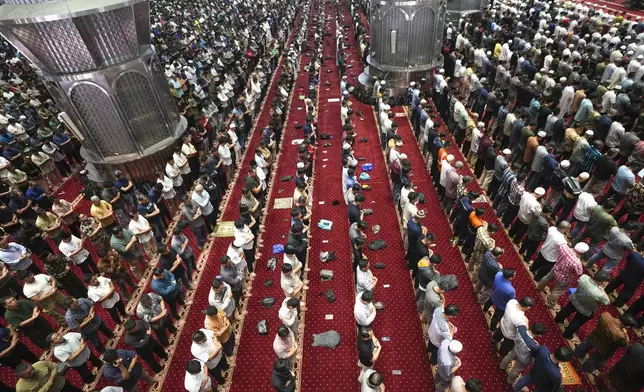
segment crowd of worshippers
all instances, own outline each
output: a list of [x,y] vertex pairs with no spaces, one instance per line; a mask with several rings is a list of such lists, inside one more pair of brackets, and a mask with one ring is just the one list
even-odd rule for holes
[[[63,391],[78,391],[82,385],[95,382],[95,370],[103,366],[103,376],[112,386],[104,388],[105,392],[138,391],[137,382],[159,383],[170,338],[182,321],[182,310],[191,303],[185,299],[198,267],[186,230],[190,230],[202,250],[217,219],[221,198],[236,170],[243,180],[244,187],[235,224],[235,237],[221,261],[221,274],[212,283],[204,330],[194,331],[192,352],[196,359],[187,363],[185,387],[189,391],[206,391],[224,387],[223,371],[229,367],[226,357],[233,354],[235,342],[232,326],[240,316],[236,307],[247,279],[252,279],[255,242],[267,190],[266,185],[287,111],[289,93],[293,85],[305,30],[296,35],[291,48],[282,48],[281,38],[290,35],[298,6],[273,0],[260,9],[246,5],[216,4],[232,13],[245,14],[246,19],[225,17],[212,26],[196,18],[197,12],[187,1],[184,15],[175,14],[176,8],[160,8],[154,28],[162,58],[178,51],[173,61],[182,61],[203,52],[214,66],[193,62],[197,78],[217,78],[219,42],[224,41],[231,57],[222,53],[223,71],[234,76],[236,63],[239,70],[250,69],[235,76],[229,101],[238,105],[226,114],[231,121],[201,121],[199,115],[184,114],[200,132],[188,132],[163,170],[158,172],[156,183],[137,184],[124,173],[114,171],[114,181],[86,187],[84,195],[92,201],[89,214],[78,214],[73,203],[53,197],[36,183],[24,189],[15,178],[13,165],[5,167],[9,180],[0,205],[4,235],[0,243],[0,365],[14,369],[18,378],[16,386],[0,385],[0,390],[37,391],[50,385]],[[81,163],[77,148],[52,117],[55,107],[37,103],[38,83],[29,64],[8,45],[3,53],[12,87],[5,88],[5,115],[11,125],[1,130],[15,144],[25,137],[13,132],[21,112],[43,118],[34,136],[25,125],[23,132],[30,143],[51,126],[52,141],[43,138],[53,153],[60,154],[64,166],[49,158],[50,175],[69,175],[71,163]],[[246,137],[278,64],[279,54],[287,59],[275,84],[279,93],[270,104],[270,124],[260,131],[261,142],[248,168],[240,167]],[[228,29],[246,29],[255,45],[263,42],[273,51],[252,52],[236,43]],[[125,309],[137,288],[147,285],[143,280],[152,268],[150,291],[141,295],[132,317]],[[113,349],[106,347],[120,325],[124,333],[125,349]],[[202,99],[187,97],[185,102],[200,110],[210,106],[209,93]],[[73,384],[60,370],[61,364],[78,374],[81,382]],[[184,31],[203,37],[197,47],[180,37]],[[188,80],[185,90],[192,94],[198,83]],[[21,92],[29,80],[34,84],[29,96]],[[179,216],[175,229],[170,234],[165,228]],[[48,350],[53,356],[39,360],[40,352]],[[13,161],[30,165],[26,155]],[[177,68],[174,78],[186,71]],[[67,153],[67,145],[74,146],[73,153]],[[16,149],[8,144],[4,151]]]
[[[644,230],[638,221],[644,208],[644,189],[638,172],[643,166],[641,77],[644,73],[644,25],[620,14],[593,10],[582,4],[561,6],[543,2],[498,2],[477,20],[463,19],[456,25],[447,24],[443,44],[444,66],[429,81],[412,82],[409,88],[410,115],[414,133],[421,143],[444,209],[454,229],[453,246],[460,246],[473,280],[478,300],[486,312],[494,307],[490,324],[493,342],[499,343],[504,370],[514,361],[507,378],[517,392],[532,384],[539,390],[561,390],[563,381],[558,365],[578,357],[585,372],[599,374],[597,381],[605,391],[641,391],[644,351],[641,342],[629,342],[628,329],[643,327],[644,298],[640,296],[621,316],[604,305],[622,309],[639,290],[644,278],[644,259],[640,251]],[[427,248],[434,244],[420,223],[425,215],[415,206],[419,199],[408,176],[410,165],[403,153],[387,95],[382,95],[385,83],[376,81],[375,91],[383,140],[392,173],[394,200],[401,202],[409,265],[416,279],[424,317],[430,322],[429,333],[432,363],[438,363],[438,382],[441,392],[458,370],[460,345],[453,340],[456,329],[448,319],[458,315],[458,307],[445,304],[443,293],[454,287],[435,271],[441,257]],[[535,304],[535,298],[518,296],[512,282],[518,271],[502,266],[505,250],[497,246],[494,237],[503,234],[499,225],[485,221],[486,209],[497,215],[534,276],[539,292],[550,287],[545,304],[556,312],[555,322],[565,325],[563,336],[569,340],[588,321],[595,327],[572,351],[566,345],[552,350],[537,342],[546,329],[540,321],[529,324],[525,313]],[[466,159],[464,163],[448,153],[448,131]],[[621,347],[627,351],[611,369],[603,367]],[[571,293],[565,307],[558,306],[558,299],[567,291]],[[469,164],[476,178],[459,174]],[[478,199],[487,196],[493,208]],[[532,363],[530,370],[519,378]]]

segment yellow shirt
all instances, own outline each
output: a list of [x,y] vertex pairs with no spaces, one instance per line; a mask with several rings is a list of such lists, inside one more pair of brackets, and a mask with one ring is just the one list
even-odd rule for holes
[[93,204],[90,209],[90,213],[92,216],[100,221],[103,227],[106,227],[114,223],[115,219],[114,219],[112,210],[111,206],[107,201],[101,200],[98,206]]

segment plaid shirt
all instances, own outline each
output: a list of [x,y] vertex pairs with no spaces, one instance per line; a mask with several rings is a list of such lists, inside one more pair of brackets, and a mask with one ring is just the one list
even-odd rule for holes
[[573,249],[566,244],[561,244],[558,249],[558,255],[555,266],[553,268],[553,272],[556,280],[560,283],[570,285],[576,282],[583,272],[583,266],[581,262]]
[[502,177],[502,181],[500,187],[499,187],[497,195],[503,197],[508,193],[511,182],[516,180],[516,176],[508,166],[503,173]]
[[514,206],[518,206],[520,202],[522,196],[525,191],[525,189],[523,183],[519,183],[516,179],[510,184],[510,189],[508,197],[509,202]]
[[509,109],[505,106],[503,105],[499,108],[498,113],[498,124],[505,122],[505,120],[509,112]]
[[601,152],[591,145],[586,151],[584,156],[580,164],[580,172],[584,172],[591,173],[596,163],[602,155]]
[[477,233],[473,250],[471,258],[474,262],[479,262],[487,251],[491,251],[495,246],[495,241],[490,235],[485,224],[477,229]]
[[54,259],[50,261],[43,264],[46,272],[51,276],[57,279],[63,278],[70,272],[68,268],[68,263],[67,259],[59,255],[54,255]]
[[96,314],[92,320],[82,327],[80,325],[88,315],[93,305],[92,301],[86,298],[77,299],[78,303],[78,307],[74,309],[70,307],[67,311],[65,317],[66,322],[71,329],[80,329],[81,333],[86,334],[95,332],[99,327],[102,321],[100,317]]

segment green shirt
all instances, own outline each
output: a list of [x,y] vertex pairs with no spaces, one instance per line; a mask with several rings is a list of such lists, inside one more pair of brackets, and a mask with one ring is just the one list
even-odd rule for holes
[[611,228],[617,225],[616,221],[611,214],[606,211],[603,207],[598,205],[592,211],[588,222],[585,229],[585,234],[592,239],[590,241],[600,241],[608,232]]
[[58,375],[54,377],[53,382],[49,381],[51,376],[56,373],[57,366],[54,362],[48,361],[39,361],[32,365],[34,372],[32,377],[26,378],[20,378],[16,384],[16,392],[61,392],[65,385],[65,377]]
[[113,249],[117,251],[121,256],[127,259],[133,259],[137,258],[142,254],[141,249],[137,243],[128,251],[126,251],[126,248],[129,243],[134,235],[130,230],[123,229],[123,237],[119,238],[114,235],[111,236],[110,243]]
[[13,310],[6,309],[4,317],[6,322],[14,327],[19,327],[22,322],[31,318],[33,314],[33,309],[39,305],[35,302],[30,300],[25,299],[17,301],[17,308]]
[[609,303],[609,299],[602,288],[598,287],[589,275],[583,274],[579,279],[577,283],[577,290],[571,295],[570,299],[577,311],[586,316],[591,316],[598,309],[601,304],[607,305]]
[[45,217],[38,216],[35,223],[35,226],[42,231],[48,234],[50,237],[57,238],[63,230],[62,225],[55,230],[50,232],[47,230],[55,225],[58,219],[59,218],[50,212],[46,212]]

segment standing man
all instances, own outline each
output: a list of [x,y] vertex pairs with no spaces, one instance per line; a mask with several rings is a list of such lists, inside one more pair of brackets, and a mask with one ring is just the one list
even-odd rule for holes
[[135,321],[130,319],[126,321],[124,325],[125,332],[125,344],[135,349],[137,353],[148,365],[156,373],[163,371],[163,368],[155,358],[155,353],[158,358],[167,359],[168,355],[163,348],[152,336],[152,329],[149,324],[144,321],[140,320]]
[[67,232],[62,232],[60,237],[61,241],[58,247],[62,254],[64,254],[70,261],[76,265],[86,274],[99,273],[96,264],[88,250],[84,246],[84,241],[73,235]]
[[19,378],[16,384],[15,392],[45,391],[52,392],[82,392],[82,390],[70,384],[63,375],[59,375],[56,363],[49,361],[38,361],[32,365],[24,363],[15,368],[15,374]]
[[226,380],[221,373],[229,368],[228,362],[223,353],[221,345],[216,338],[213,331],[203,328],[194,332],[192,336],[192,341],[191,352],[193,356],[207,366],[211,375],[215,378],[219,386],[225,386]]
[[503,270],[496,273],[491,296],[484,306],[485,313],[493,303],[495,307],[495,311],[490,321],[489,331],[494,331],[497,327],[498,323],[502,318],[505,312],[506,305],[510,300],[515,299],[516,293],[511,281],[513,280],[516,275],[516,270],[509,268],[504,268]]
[[562,378],[559,364],[563,362],[568,362],[572,359],[573,355],[570,349],[564,346],[557,348],[556,352],[552,354],[547,346],[540,346],[528,336],[526,325],[518,326],[518,334],[523,340],[535,359],[534,364],[527,375],[523,376],[514,387],[514,391],[518,392],[529,385],[534,384],[537,391],[555,391],[562,386]]
[[55,332],[46,336],[51,345],[54,357],[59,361],[64,363],[69,367],[75,369],[85,384],[91,384],[96,378],[89,369],[88,362],[91,362],[94,369],[99,369],[102,365],[102,361],[87,347],[87,343],[80,333],[70,332],[63,334]]
[[583,271],[583,266],[579,256],[588,251],[588,246],[585,242],[580,242],[575,245],[574,250],[570,248],[566,243],[559,246],[557,260],[552,270],[541,279],[537,285],[537,289],[542,291],[554,281],[555,283],[551,291],[546,300],[546,305],[551,309],[556,307],[559,298],[564,292],[569,287],[580,277]]
[[129,213],[130,221],[128,227],[130,231],[134,234],[143,248],[147,256],[151,259],[155,257],[157,253],[157,242],[151,227],[147,219],[140,214],[135,208]]
[[445,340],[452,340],[455,332],[456,328],[449,320],[450,318],[458,316],[460,314],[460,310],[456,304],[449,304],[444,309],[442,305],[435,309],[431,324],[429,325],[428,330],[429,341],[427,349],[431,356],[430,361],[431,365],[436,365],[438,360],[438,354],[441,343]]
[[609,297],[604,291],[604,287],[610,279],[610,274],[606,271],[598,271],[591,280],[589,275],[584,274],[578,279],[576,291],[571,295],[569,301],[559,312],[555,318],[555,322],[562,323],[572,314],[575,313],[575,315],[566,328],[563,335],[566,339],[572,339],[574,333],[588,321],[592,319],[595,312],[599,309],[600,305],[607,305],[609,302]]
[[441,343],[438,353],[438,365],[437,370],[438,378],[436,381],[436,392],[445,392],[450,385],[454,376],[462,366],[462,362],[456,355],[462,351],[463,347],[462,343],[456,340],[444,339]]
[[86,298],[77,299],[73,298],[67,298],[65,304],[68,309],[65,318],[70,329],[78,329],[92,344],[98,352],[104,352],[105,348],[98,335],[99,331],[109,339],[114,337],[112,330],[108,328],[100,316],[96,315],[92,301]]
[[559,251],[558,250],[560,245],[567,244],[567,236],[570,230],[570,225],[567,221],[563,221],[556,227],[552,226],[548,229],[546,237],[540,249],[537,260],[531,265],[530,270],[534,275],[534,280],[539,280],[547,274],[554,266],[558,256]]
[[127,317],[125,306],[111,279],[98,275],[87,275],[85,280],[88,285],[87,297],[95,303],[100,303],[103,308],[107,311],[114,322],[118,325],[122,323],[121,317]]
[[148,384],[154,384],[160,381],[161,377],[151,378],[138,362],[138,357],[135,352],[127,350],[117,349],[119,350],[107,349],[103,355],[104,367],[103,372],[103,376],[108,380],[119,385],[123,389],[130,392],[138,392],[138,382],[142,381]]
[[41,316],[42,309],[39,304],[33,301],[24,299],[18,300],[12,297],[8,297],[4,299],[4,320],[14,329],[18,329],[26,336],[37,346],[41,348],[46,349],[50,347],[46,340],[46,336],[54,331],[46,319]]
[[526,296],[517,301],[516,299],[509,300],[506,306],[505,312],[500,322],[500,327],[495,330],[492,338],[495,343],[503,341],[499,352],[504,356],[512,350],[514,346],[514,341],[520,336],[517,332],[517,327],[527,325],[528,320],[524,313],[531,308],[535,303],[534,298]]
[[57,286],[56,281],[53,277],[43,274],[34,275],[29,271],[19,271],[18,277],[24,281],[23,292],[25,297],[35,302],[39,303],[46,312],[57,321],[59,327],[65,327],[65,318],[60,308],[66,309],[63,304],[68,297],[59,291]]
[[192,202],[199,208],[204,219],[206,224],[206,229],[208,233],[212,233],[212,228],[216,225],[217,215],[210,201],[210,196],[208,192],[206,192],[201,184],[197,184],[192,195]]
[[[514,366],[508,374],[506,381],[511,384],[512,384],[521,373],[524,370],[533,362],[533,355],[522,337],[519,337],[514,340],[515,344],[514,348],[501,360],[500,367],[505,370],[513,360],[515,361]],[[542,323],[536,322],[531,325],[530,330],[527,334],[530,339],[536,344],[538,344],[535,339],[536,337],[545,335],[546,327]]]
[[222,346],[225,355],[232,356],[234,352],[236,338],[235,333],[230,322],[223,311],[214,306],[209,306],[205,311],[204,328],[213,331],[217,339]]

